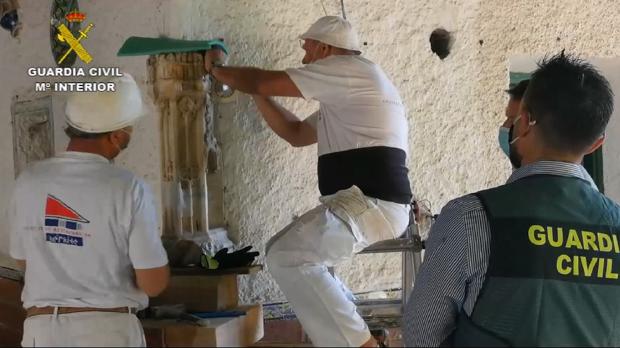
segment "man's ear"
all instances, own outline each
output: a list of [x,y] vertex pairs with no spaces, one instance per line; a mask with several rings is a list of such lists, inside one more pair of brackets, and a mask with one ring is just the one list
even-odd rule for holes
[[604,134],[596,140],[590,147],[586,153],[586,155],[594,152],[598,149],[604,144],[606,135]]
[[322,47],[323,48],[321,48],[325,55],[330,54],[333,47],[327,44],[321,43]]
[[520,112],[520,116],[521,116],[518,121],[519,124],[520,122],[519,129],[521,135],[521,137],[525,136],[530,133],[533,129],[533,128],[537,123],[537,121],[532,119],[530,113],[524,109],[522,108]]
[[122,139],[121,138],[120,131],[118,130],[110,132],[107,136],[107,139],[112,143],[116,144],[120,143]]

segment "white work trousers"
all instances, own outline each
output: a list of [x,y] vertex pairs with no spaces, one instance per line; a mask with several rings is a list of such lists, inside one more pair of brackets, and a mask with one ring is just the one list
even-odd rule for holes
[[370,339],[370,332],[362,317],[357,313],[355,304],[348,299],[333,276],[328,273],[328,268],[352,257],[354,253],[377,241],[396,237],[403,233],[409,222],[409,205],[393,203],[364,196],[354,185],[351,189],[340,191],[335,195],[321,197],[322,204],[307,212],[281,231],[268,242],[266,249],[268,269],[287,298],[303,327],[315,346],[359,347]]
[[22,347],[147,347],[141,323],[135,315],[126,313],[86,312],[79,313],[40,315],[27,318],[24,323],[24,333],[22,343]]

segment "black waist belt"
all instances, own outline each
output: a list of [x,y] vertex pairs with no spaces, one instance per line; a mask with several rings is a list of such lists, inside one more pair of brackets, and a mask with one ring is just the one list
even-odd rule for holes
[[320,156],[318,160],[318,174],[319,188],[322,195],[330,195],[354,185],[360,188],[366,196],[397,203],[407,204],[411,202],[412,196],[406,163],[406,153],[401,149],[389,147],[369,147],[332,153]]

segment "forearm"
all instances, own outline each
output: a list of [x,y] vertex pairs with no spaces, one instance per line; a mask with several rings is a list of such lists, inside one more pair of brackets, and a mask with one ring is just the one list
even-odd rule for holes
[[233,88],[242,92],[254,95],[269,96],[303,97],[300,91],[290,77],[285,71],[275,71],[244,67],[216,67],[211,68],[211,74],[219,81]]
[[287,110],[269,97],[263,97],[254,95],[253,97],[263,117],[271,129],[279,136],[295,147],[299,147],[311,145],[317,142],[317,133],[315,128],[307,122],[301,120],[291,112]]
[[155,268],[147,269],[135,269],[136,281],[136,285],[150,297],[155,297],[163,292],[167,286],[169,282],[170,276],[170,270],[168,265],[163,266]]
[[229,86],[232,88],[248,94],[258,94],[258,82],[260,81],[263,70],[249,67],[217,67],[217,66],[212,69],[211,73],[216,79],[224,84]]
[[294,146],[296,146],[300,131],[303,122],[295,115],[277,103],[272,98],[253,95],[253,98],[264,119],[270,128],[279,136]]

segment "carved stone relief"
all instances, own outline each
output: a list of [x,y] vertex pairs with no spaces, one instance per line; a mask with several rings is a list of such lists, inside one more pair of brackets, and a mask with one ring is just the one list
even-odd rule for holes
[[213,113],[209,111],[209,100],[203,80],[204,72],[202,54],[191,52],[187,53],[163,54],[149,57],[148,69],[156,103],[160,111],[160,125],[162,160],[162,205],[163,229],[162,238],[167,240],[190,239],[199,239],[209,231],[209,215],[207,181],[207,172],[217,170],[219,151],[213,131]]
[[13,144],[14,152],[14,164],[15,176],[17,177],[24,168],[32,162],[51,157],[54,151],[52,98],[48,95],[47,97],[21,101],[17,96],[13,99],[11,111],[12,111]]

